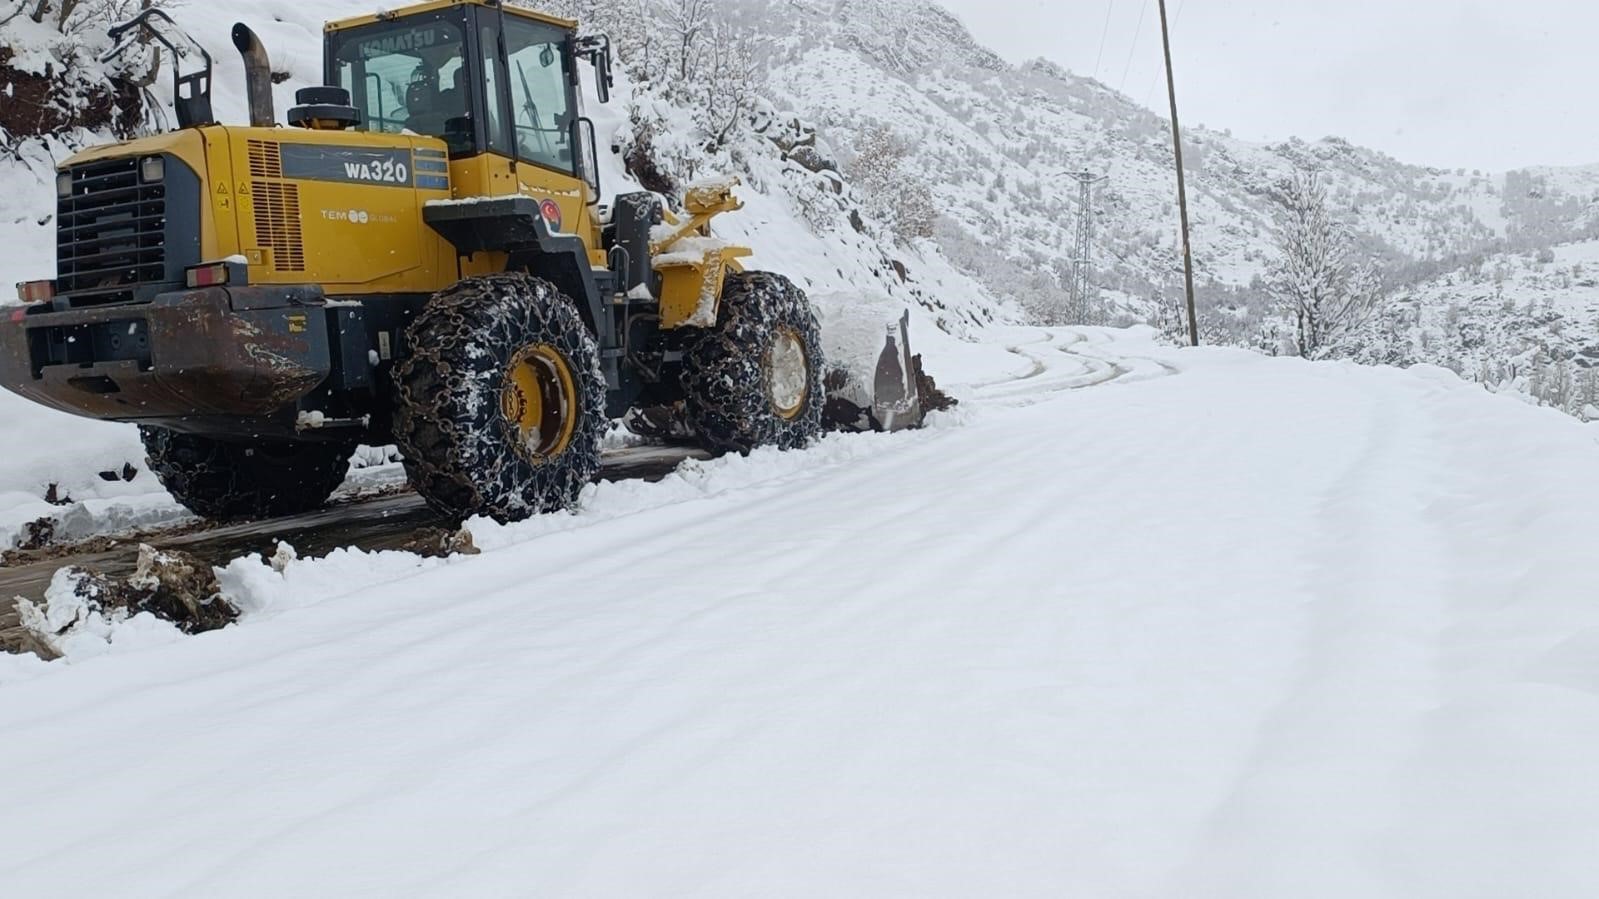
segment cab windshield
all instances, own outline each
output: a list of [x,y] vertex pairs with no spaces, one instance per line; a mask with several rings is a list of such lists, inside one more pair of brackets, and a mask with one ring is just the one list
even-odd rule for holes
[[515,153],[518,158],[567,173],[574,172],[572,145],[575,111],[571,104],[572,61],[568,53],[565,32],[543,24],[519,19],[508,19],[505,24],[505,42],[508,53],[510,100],[515,138]]
[[353,103],[363,114],[361,130],[392,133],[412,133],[445,138],[453,156],[473,151],[471,96],[464,29],[461,20],[442,16],[406,19],[360,27],[330,36],[330,60],[336,71],[336,83],[350,91]]

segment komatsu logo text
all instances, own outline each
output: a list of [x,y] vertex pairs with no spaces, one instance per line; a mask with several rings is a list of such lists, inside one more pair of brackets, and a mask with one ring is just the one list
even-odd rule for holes
[[360,42],[359,51],[362,59],[371,59],[381,56],[399,53],[410,53],[437,45],[440,41],[439,29],[435,27],[413,29],[408,32],[393,34]]

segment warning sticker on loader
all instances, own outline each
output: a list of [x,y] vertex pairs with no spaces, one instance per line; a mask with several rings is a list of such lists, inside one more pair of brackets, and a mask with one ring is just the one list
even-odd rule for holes
[[407,149],[367,149],[332,146],[283,143],[281,147],[282,170],[284,178],[366,184],[380,186],[411,187],[414,168],[411,151]]

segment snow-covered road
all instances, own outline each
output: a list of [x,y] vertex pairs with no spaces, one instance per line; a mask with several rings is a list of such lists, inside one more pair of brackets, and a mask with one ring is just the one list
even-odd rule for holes
[[1599,446],[1587,427],[1428,371],[1403,372],[1154,347],[1136,334],[1016,331],[1009,377],[970,377],[959,415],[922,434],[830,438],[811,451],[689,463],[661,484],[597,484],[580,514],[474,529],[484,555],[445,562],[353,553],[273,568],[237,561],[223,578],[251,610],[241,625],[193,639],[141,632],[147,644],[51,667],[0,659],[1,874],[6,895],[1050,896],[1117,897],[1574,897],[1599,895],[1599,616],[1588,549],[1599,534]]

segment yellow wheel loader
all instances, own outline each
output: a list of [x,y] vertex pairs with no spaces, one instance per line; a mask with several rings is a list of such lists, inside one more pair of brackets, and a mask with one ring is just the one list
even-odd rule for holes
[[717,241],[707,226],[716,215],[739,208],[732,179],[693,185],[673,215],[653,193],[627,193],[601,204],[594,127],[581,108],[580,65],[591,71],[602,103],[611,87],[609,42],[602,36],[579,36],[576,23],[487,0],[435,0],[325,26],[325,86],[299,90],[285,128],[275,121],[267,52],[247,25],[233,28],[247,73],[250,125],[218,125],[210,109],[211,57],[156,9],[112,30],[118,48],[152,40],[174,51],[176,131],[81,152],[60,166],[57,181],[57,277],[18,285],[23,300],[0,329],[0,384],[28,398],[77,415],[139,423],[153,471],[179,500],[203,517],[230,518],[291,514],[320,506],[341,481],[354,445],[396,443],[419,494],[445,514],[511,520],[568,506],[598,469],[600,439],[612,420],[636,409],[672,409],[694,439],[721,450],[801,446],[822,429],[823,361],[815,316],[805,295],[783,276],[742,269],[747,249]]

